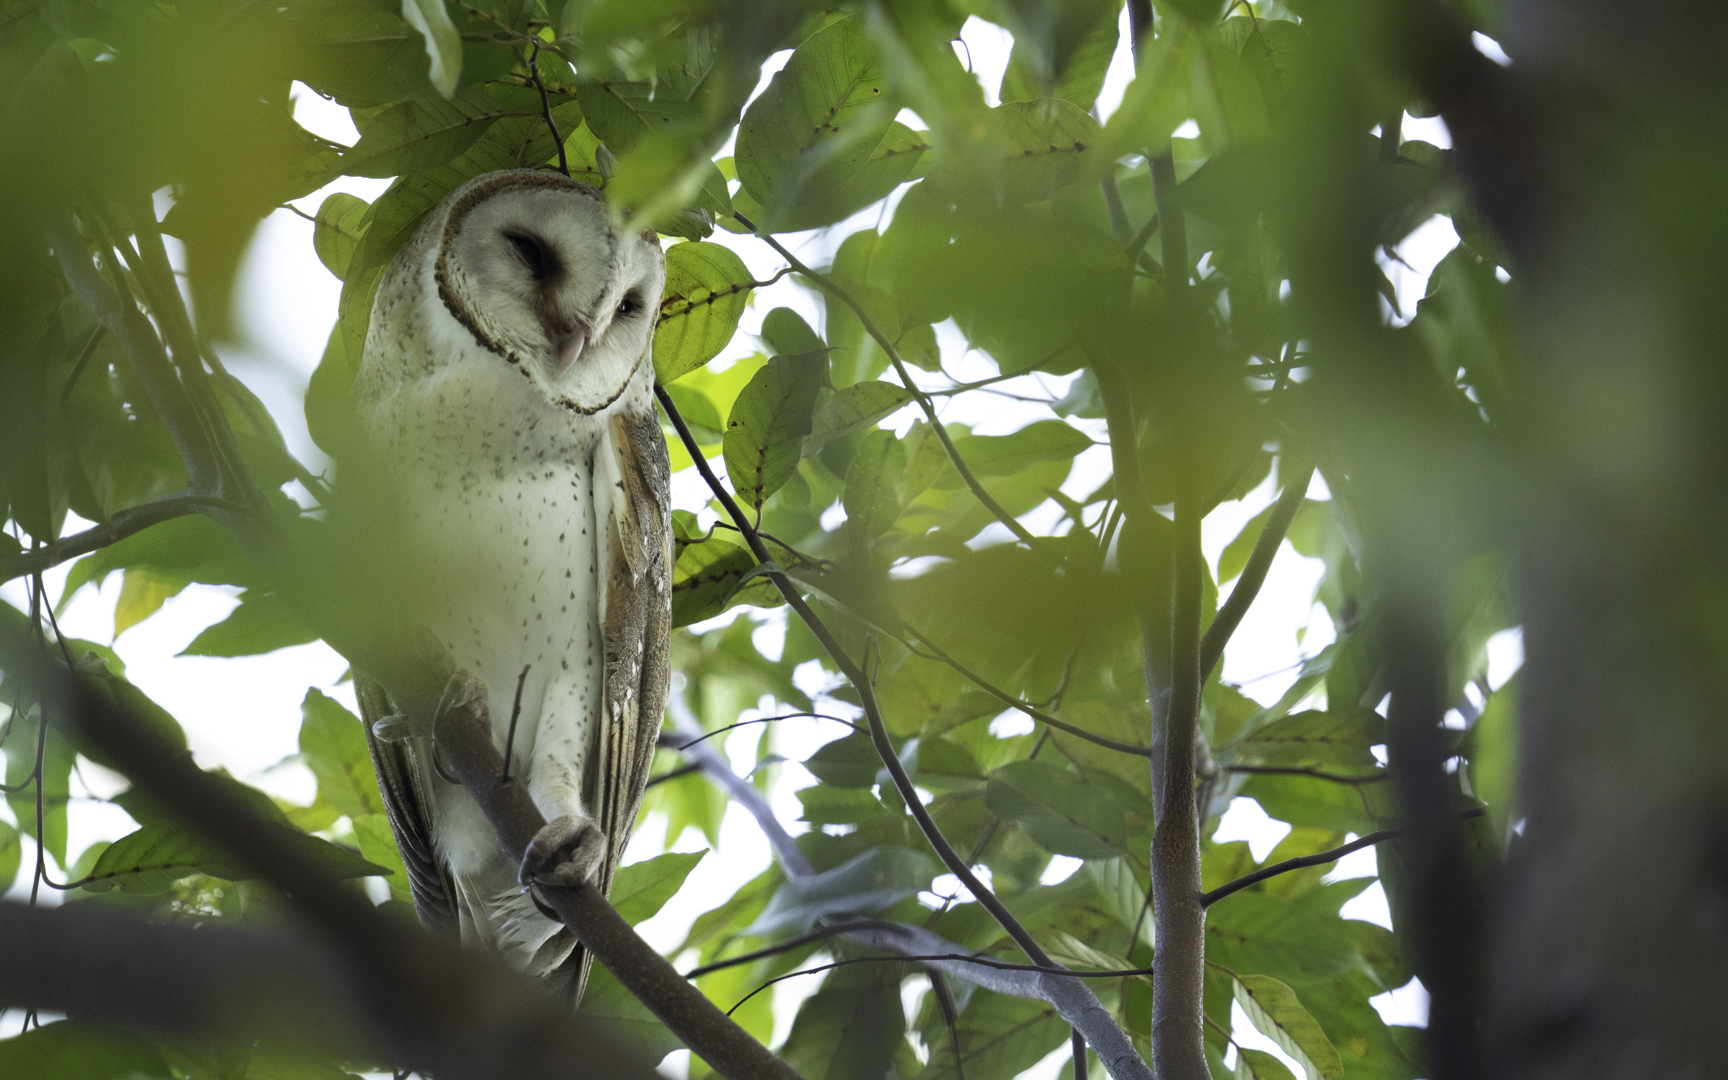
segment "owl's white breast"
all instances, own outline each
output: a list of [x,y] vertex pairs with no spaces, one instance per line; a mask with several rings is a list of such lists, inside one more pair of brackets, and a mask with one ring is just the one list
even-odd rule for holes
[[[602,701],[604,663],[597,592],[594,452],[605,422],[550,405],[516,369],[492,354],[476,348],[447,355],[440,366],[369,403],[369,430],[395,488],[411,556],[423,570],[424,594],[413,599],[417,618],[443,642],[459,666],[483,678],[489,686],[495,739],[502,751],[519,673],[528,665],[513,756],[521,777],[529,782],[530,752],[542,733],[585,749]],[[440,786],[437,843],[454,871],[478,873],[502,855],[492,830],[463,792]],[[580,751],[566,766],[579,778],[585,763]]]

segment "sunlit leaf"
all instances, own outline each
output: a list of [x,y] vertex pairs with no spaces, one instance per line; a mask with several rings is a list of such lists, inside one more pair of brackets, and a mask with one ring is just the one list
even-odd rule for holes
[[382,815],[385,810],[361,721],[335,700],[314,688],[308,690],[302,704],[302,722],[299,734],[299,749],[318,782],[318,796],[342,812],[356,818],[366,815]]
[[1330,1040],[1287,985],[1269,977],[1258,975],[1241,975],[1235,980],[1235,996],[1257,1029],[1272,1039],[1305,1069],[1308,1080],[1337,1080],[1344,1075],[1342,1063]]
[[728,477],[743,503],[758,508],[789,479],[797,467],[804,437],[811,432],[813,407],[826,367],[825,357],[817,356],[775,356],[753,377],[732,408],[724,438],[724,451]]
[[653,346],[653,359],[657,382],[664,386],[701,367],[721,351],[735,334],[739,318],[747,304],[752,277],[740,258],[727,247],[698,240],[673,245],[666,253],[666,279]]
[[680,888],[689,874],[708,852],[699,851],[691,853],[669,852],[651,859],[619,867],[615,874],[609,897],[611,904],[626,921],[635,924],[652,917]]

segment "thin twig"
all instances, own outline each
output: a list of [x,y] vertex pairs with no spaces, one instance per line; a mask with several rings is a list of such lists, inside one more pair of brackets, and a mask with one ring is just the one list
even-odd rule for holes
[[865,309],[846,291],[826,276],[810,268],[770,234],[763,233],[745,216],[735,212],[733,216],[754,234],[775,249],[790,264],[790,269],[805,277],[838,299],[853,311],[865,330],[889,358],[906,389],[914,396],[956,470],[976,498],[1019,539],[1035,551],[1044,549],[1040,541],[990,495],[965,462],[939,419],[933,403],[911,378],[896,347],[879,328]]
[[1384,770],[1361,776],[1356,776],[1334,773],[1308,766],[1279,766],[1218,764],[1218,768],[1226,772],[1246,774],[1279,775],[1300,775],[1339,783],[1357,785],[1382,782],[1391,778],[1391,774]]
[[1203,684],[1222,656],[1225,646],[1260,590],[1293,520],[1303,503],[1315,466],[1311,463],[1304,468],[1294,470],[1270,515],[1229,597],[1219,608],[1200,645],[1200,677]]
[[[1312,855],[1293,858],[1253,872],[1208,892],[1201,893],[1198,898],[1201,905],[1207,907],[1219,900],[1269,878],[1300,869],[1333,862],[1357,850],[1391,840],[1395,840],[1411,834],[1413,827],[1405,826],[1375,832],[1334,849]],[[1483,816],[1487,809],[1478,807],[1467,810],[1457,815],[1454,821],[1463,821]]]
[[528,57],[528,65],[532,81],[540,95],[544,118],[556,145],[560,171],[569,179],[570,175],[564,142],[553,117],[548,94],[538,70],[537,63],[539,45],[536,40]]
[[865,731],[859,725],[835,716],[810,712],[792,713],[741,721],[705,733],[689,741],[671,748],[682,752],[707,740],[743,727],[794,718],[814,718],[828,720],[845,725],[855,731]]
[[108,523],[96,526],[42,548],[0,560],[0,583],[41,571],[115,543],[158,523],[197,512],[202,508],[216,508],[247,516],[250,510],[227,500],[211,496],[181,493],[117,511]]

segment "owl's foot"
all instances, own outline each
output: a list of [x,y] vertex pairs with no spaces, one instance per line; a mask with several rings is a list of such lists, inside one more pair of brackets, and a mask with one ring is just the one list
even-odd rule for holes
[[593,881],[597,876],[606,847],[606,837],[587,815],[575,814],[561,817],[543,827],[528,846],[519,871],[519,880],[524,886],[531,883],[571,886]]
[[417,736],[431,736],[432,725],[423,720],[416,720],[400,712],[382,717],[373,723],[372,730],[374,737],[383,742],[391,743]]

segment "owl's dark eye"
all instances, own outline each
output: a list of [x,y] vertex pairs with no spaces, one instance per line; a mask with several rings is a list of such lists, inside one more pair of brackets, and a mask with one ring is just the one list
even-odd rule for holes
[[615,313],[615,317],[621,319],[630,318],[636,315],[642,308],[641,300],[634,292],[625,296],[619,304]]
[[543,242],[532,236],[523,233],[507,232],[503,235],[513,246],[517,254],[537,281],[546,281],[555,274],[557,267],[556,258]]

